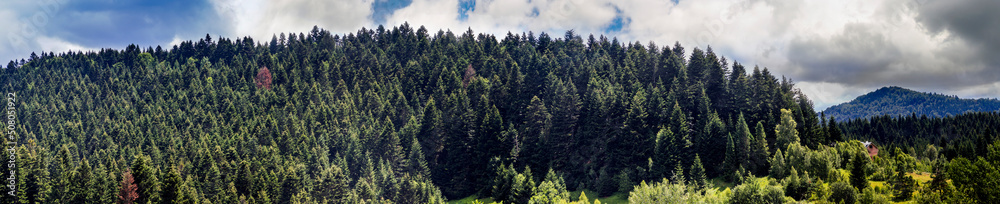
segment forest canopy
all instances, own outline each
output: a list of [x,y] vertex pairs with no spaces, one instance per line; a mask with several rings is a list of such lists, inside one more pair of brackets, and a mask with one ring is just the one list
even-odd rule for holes
[[[310,33],[277,34],[269,40],[212,38],[184,42],[170,48],[129,46],[121,50],[32,54],[28,60],[10,61],[0,75],[3,88],[18,93],[17,196],[4,201],[24,203],[65,203],[74,201],[156,203],[356,203],[360,202],[435,203],[475,196],[516,203],[572,199],[566,191],[592,190],[597,198],[623,192],[646,196],[641,188],[661,188],[714,197],[691,198],[716,202],[744,199],[783,200],[785,195],[805,200],[797,185],[785,190],[751,175],[785,177],[788,183],[809,183],[813,178],[837,178],[836,169],[856,166],[841,160],[837,149],[857,153],[861,143],[846,142],[835,123],[817,115],[810,100],[788,79],[775,77],[767,68],[747,67],[705,48],[622,41],[601,36],[581,36],[570,30],[563,35],[511,33],[501,37],[473,32],[430,31],[405,24],[391,28],[363,29],[340,36],[315,27]],[[702,192],[683,188],[708,189],[712,177],[741,185],[733,190]]]

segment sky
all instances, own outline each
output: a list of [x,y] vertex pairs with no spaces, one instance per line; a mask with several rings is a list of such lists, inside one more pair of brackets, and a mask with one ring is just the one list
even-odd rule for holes
[[1000,98],[1000,14],[1000,0],[847,0],[825,1],[771,0],[387,0],[191,0],[169,1],[119,0],[38,0],[38,1],[0,1],[0,61],[27,58],[31,53],[94,50],[105,48],[121,49],[130,44],[168,47],[186,40],[197,40],[208,34],[213,37],[269,39],[277,33],[308,32],[314,25],[340,34],[383,25],[390,28],[406,22],[415,27],[422,25],[431,30],[472,31],[505,36],[507,32],[544,32],[559,36],[570,29],[581,35],[602,35],[628,42],[654,43],[661,46],[680,42],[686,49],[711,47],[716,53],[745,65],[765,67],[776,75],[789,77],[815,104],[817,111],[847,101],[883,86],[895,86],[968,98]]

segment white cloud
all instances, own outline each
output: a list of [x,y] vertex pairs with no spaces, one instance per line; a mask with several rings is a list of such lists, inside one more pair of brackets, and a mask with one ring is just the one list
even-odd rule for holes
[[234,26],[233,34],[239,36],[250,36],[254,38],[268,40],[277,33],[304,33],[310,31],[314,25],[335,32],[352,32],[364,26],[371,26],[371,0],[342,0],[332,1],[310,0],[293,0],[277,1],[255,0],[242,1],[232,0],[213,0],[214,8],[220,15],[230,19]]
[[45,36],[41,36],[36,38],[37,43],[41,49],[42,52],[50,52],[57,53],[71,51],[81,51],[96,50],[92,48],[87,48],[83,46],[66,41],[58,38]]

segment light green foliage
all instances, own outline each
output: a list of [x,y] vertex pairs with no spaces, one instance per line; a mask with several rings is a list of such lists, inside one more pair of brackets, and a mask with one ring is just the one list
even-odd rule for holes
[[665,179],[660,182],[649,185],[644,181],[635,187],[633,191],[629,193],[629,203],[645,204],[672,203],[703,203],[714,204],[728,203],[730,192],[728,189],[724,191],[719,191],[716,189],[697,190],[694,186],[690,186],[669,181]]
[[777,149],[775,153],[771,160],[771,165],[769,173],[772,178],[778,179],[782,179],[786,177],[788,173],[787,172],[787,165],[785,161],[784,155],[781,149]]
[[753,178],[746,182],[735,187],[732,192],[732,199],[727,203],[750,204],[779,203],[784,203],[784,192],[780,187],[771,185],[767,178]]
[[868,204],[886,204],[890,203],[889,199],[884,195],[876,191],[875,188],[867,188],[861,191],[863,192],[859,195],[858,200],[859,203]]
[[792,112],[787,109],[781,109],[781,113],[780,122],[775,129],[776,135],[777,135],[775,144],[776,148],[782,149],[793,143],[799,143],[800,139],[798,135],[798,131],[796,129],[797,124],[793,117]]
[[522,173],[515,172],[513,165],[500,165],[497,170],[496,175],[494,178],[492,188],[492,196],[495,200],[513,203],[527,203],[534,192],[535,184],[532,178],[530,169],[526,168]]
[[815,186],[811,183],[814,183],[807,173],[800,173],[793,167],[790,171],[789,176],[783,180],[784,186],[784,194],[796,200],[804,200],[810,197],[810,194]]
[[529,202],[533,204],[550,204],[563,202],[567,202],[569,199],[569,194],[566,190],[565,183],[561,175],[559,175],[550,169],[546,175],[545,179],[534,189],[534,192]]
[[837,182],[830,184],[830,189],[831,193],[829,201],[837,203],[852,204],[857,202],[858,198],[855,188],[848,184],[844,182]]

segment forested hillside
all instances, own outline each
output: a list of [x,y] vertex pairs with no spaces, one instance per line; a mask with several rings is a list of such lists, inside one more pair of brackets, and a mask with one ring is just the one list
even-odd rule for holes
[[845,135],[862,140],[878,141],[882,144],[908,149],[908,153],[916,155],[926,152],[929,145],[936,146],[934,151],[950,158],[960,157],[973,158],[980,156],[987,156],[987,147],[1000,138],[998,132],[1000,125],[1000,112],[977,112],[939,118],[934,118],[912,114],[907,116],[894,117],[886,116],[879,116],[866,119],[857,119],[840,123],[840,128]]
[[936,118],[956,115],[968,112],[981,112],[1000,111],[1000,100],[994,99],[961,99],[955,96],[949,96],[933,93],[924,93],[894,86],[884,87],[870,93],[861,96],[849,102],[833,106],[823,112],[828,115],[834,117],[839,121],[845,121],[860,118],[868,118],[874,116],[888,115],[894,117],[915,114],[919,116],[926,116]]
[[[818,200],[842,201],[861,192],[873,199],[886,192],[865,191],[869,166],[906,172],[913,168],[887,168],[908,159],[902,153],[888,163],[869,163],[858,141],[846,141],[834,121],[816,115],[808,98],[796,89],[790,79],[778,79],[765,68],[748,68],[714,53],[712,49],[624,42],[602,36],[580,36],[570,31],[561,36],[512,32],[503,37],[473,33],[432,32],[405,24],[391,29],[380,27],[339,36],[315,27],[311,33],[280,34],[267,41],[207,37],[168,48],[131,46],[90,52],[45,53],[9,63],[0,75],[3,90],[16,93],[15,134],[2,133],[5,142],[16,142],[16,167],[0,167],[3,172],[16,171],[16,196],[3,197],[4,202],[33,203],[436,203],[473,196],[514,203],[545,203],[575,200],[566,191],[591,190],[593,197],[626,194],[632,203],[673,202],[665,199],[685,199],[699,203],[743,203]],[[715,188],[712,177],[734,188]]]

